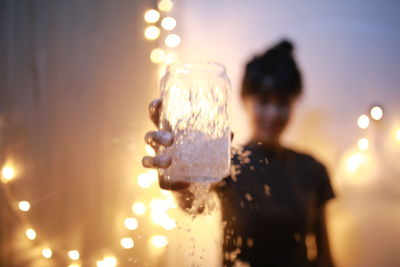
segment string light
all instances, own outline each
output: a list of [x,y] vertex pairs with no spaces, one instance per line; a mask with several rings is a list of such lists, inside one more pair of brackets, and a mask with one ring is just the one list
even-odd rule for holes
[[146,11],[144,15],[144,18],[147,23],[153,23],[157,22],[160,18],[160,14],[157,10],[151,9],[150,9]]
[[129,249],[134,247],[134,242],[132,238],[128,237],[124,238],[123,237],[120,241],[121,246],[126,249]]
[[366,151],[369,147],[369,140],[366,138],[360,138],[357,143],[358,147],[361,151]]
[[164,50],[160,49],[161,48],[155,48],[157,49],[153,49],[150,55],[150,58],[153,63],[159,63],[163,62],[165,58],[165,54]]
[[167,12],[171,11],[173,7],[173,2],[169,0],[161,0],[158,4],[158,8],[160,11]]
[[164,247],[168,245],[168,238],[167,240],[166,236],[162,235],[155,235],[151,237],[151,244],[156,247],[160,248]]
[[69,252],[68,250],[68,254],[67,252],[69,258],[72,260],[79,260],[80,256],[80,254],[78,250],[70,250]]
[[7,165],[2,168],[2,180],[5,184],[6,183],[14,179],[15,177],[15,171],[13,167]]
[[34,229],[30,228],[26,230],[25,233],[28,239],[33,240],[37,239],[36,238],[36,233]]
[[375,106],[371,108],[370,113],[371,117],[375,120],[380,120],[383,116],[383,110],[382,108],[378,106]]
[[124,224],[127,229],[130,230],[135,230],[137,229],[139,225],[137,220],[138,219],[130,217],[132,218],[127,218],[124,220]]
[[133,212],[138,215],[143,215],[146,211],[146,207],[143,203],[139,202],[137,202],[133,204],[132,207]]
[[177,47],[181,43],[181,39],[179,35],[175,34],[169,34],[165,39],[165,45],[168,47],[173,48]]
[[52,257],[52,253],[53,254],[51,249],[49,248],[46,248],[42,249],[42,256],[47,259],[50,259]]
[[20,201],[18,204],[18,206],[20,210],[25,212],[29,211],[30,207],[30,203],[27,201]]
[[158,38],[160,35],[160,29],[156,26],[147,26],[144,33],[146,39],[150,40],[154,40]]
[[360,128],[362,129],[366,129],[369,125],[370,121],[367,115],[361,115],[358,119],[357,123]]
[[169,31],[174,29],[175,28],[177,23],[175,19],[171,17],[166,17],[162,19],[161,24],[162,28],[166,29],[164,30],[169,30]]

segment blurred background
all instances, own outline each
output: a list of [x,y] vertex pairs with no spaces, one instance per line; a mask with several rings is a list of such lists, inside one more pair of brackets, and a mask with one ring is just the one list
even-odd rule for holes
[[154,153],[144,145],[143,136],[152,126],[148,118],[147,104],[159,95],[159,81],[167,65],[179,59],[209,59],[226,65],[232,84],[233,98],[233,129],[237,146],[245,141],[249,133],[244,125],[246,118],[238,94],[244,64],[253,56],[283,38],[290,38],[296,44],[296,56],[305,76],[305,92],[298,106],[298,110],[285,137],[286,144],[316,156],[328,166],[337,195],[328,208],[329,232],[334,259],[339,267],[400,267],[400,99],[400,52],[400,3],[394,0],[382,1],[299,1],[165,0],[84,0],[57,1],[45,0],[2,0],[0,4],[0,154],[1,173],[0,208],[0,266],[220,266],[221,225],[218,208],[212,214],[190,217],[178,209],[171,193],[158,188],[156,173],[140,167],[142,155]]

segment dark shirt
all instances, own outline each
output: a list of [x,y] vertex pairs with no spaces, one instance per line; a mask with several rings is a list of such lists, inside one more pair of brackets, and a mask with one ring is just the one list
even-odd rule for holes
[[254,143],[249,143],[245,148],[245,153],[251,154],[247,157],[236,154],[233,161],[240,173],[226,178],[216,190],[221,200],[223,224],[225,224],[224,231],[224,266],[232,266],[235,258],[248,263],[252,266],[275,267],[306,267],[311,266],[307,258],[305,239],[308,233],[314,233],[317,222],[323,215],[321,210],[326,201],[334,196],[327,172],[324,166],[309,155],[299,153],[285,148],[269,149]]

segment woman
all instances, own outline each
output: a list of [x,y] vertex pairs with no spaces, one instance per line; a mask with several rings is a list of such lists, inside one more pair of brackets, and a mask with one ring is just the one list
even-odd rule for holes
[[[289,41],[282,41],[277,45],[251,60],[246,66],[241,92],[242,99],[252,125],[252,133],[250,141],[244,148],[247,156],[235,155],[233,164],[239,166],[239,174],[225,179],[215,187],[221,202],[223,220],[226,224],[224,231],[224,266],[232,266],[236,262],[242,262],[252,266],[295,267],[307,267],[312,266],[329,267],[333,266],[327,238],[324,209],[328,200],[334,197],[327,172],[324,166],[312,157],[281,146],[281,136],[288,123],[295,103],[302,91],[302,81],[300,72],[292,55],[293,47]],[[160,177],[160,187],[178,192],[182,196],[180,201],[190,207],[190,195],[187,189],[190,184],[183,182],[170,182]],[[146,142],[156,147],[161,144],[167,146],[172,144],[173,138],[169,132],[156,131],[146,134]],[[158,155],[154,157],[143,157],[144,167],[167,168],[172,161],[167,155]],[[313,259],[307,256],[306,238],[315,237],[317,256]],[[150,114],[153,121],[158,125],[160,100],[154,100],[150,106]]]

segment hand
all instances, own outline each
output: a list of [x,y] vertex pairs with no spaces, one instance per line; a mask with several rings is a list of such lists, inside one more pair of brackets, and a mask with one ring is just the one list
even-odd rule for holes
[[[145,142],[154,148],[157,152],[160,145],[167,147],[172,145],[174,140],[172,132],[159,130],[157,131],[151,131],[145,134]],[[165,154],[156,153],[158,154],[154,157],[147,156],[143,157],[142,161],[142,165],[147,168],[153,168],[157,169],[162,168],[168,168],[171,164],[172,160],[170,156]],[[188,189],[191,183],[180,181],[172,181],[168,180],[163,176],[159,173],[159,184],[162,189],[177,191]],[[159,125],[160,116],[160,112],[162,105],[162,99],[155,99],[150,103],[149,108],[149,114],[151,119],[158,129]]]

